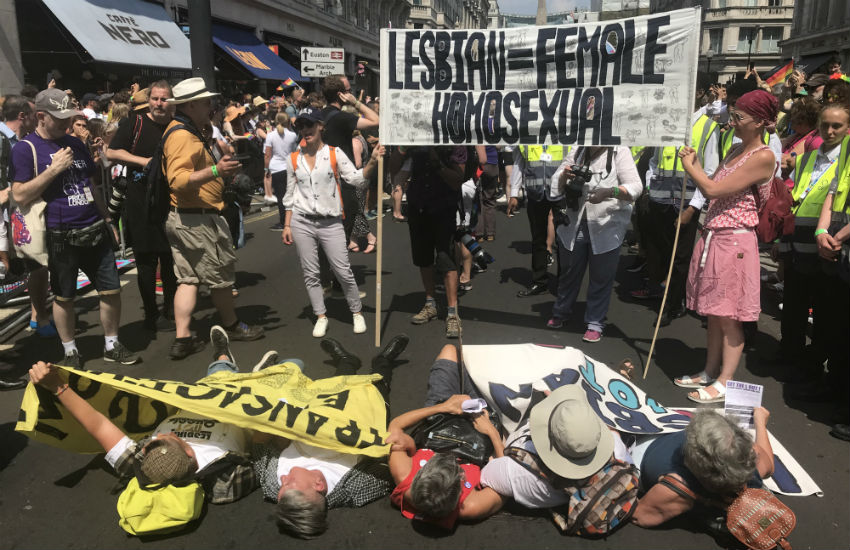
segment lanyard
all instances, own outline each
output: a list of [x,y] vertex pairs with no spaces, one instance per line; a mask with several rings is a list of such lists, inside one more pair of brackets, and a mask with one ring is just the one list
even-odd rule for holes
[[800,196],[797,202],[800,204],[804,201],[808,194],[819,181],[837,162],[837,158],[834,160],[819,173],[818,172],[817,177],[813,171],[809,184]]

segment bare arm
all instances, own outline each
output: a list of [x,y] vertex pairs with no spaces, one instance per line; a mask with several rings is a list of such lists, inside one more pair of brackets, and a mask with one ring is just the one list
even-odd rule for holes
[[440,413],[463,414],[462,405],[463,401],[470,399],[469,395],[457,394],[442,403],[432,406],[413,410],[396,417],[389,423],[388,432],[401,431],[434,414]]
[[465,520],[475,520],[484,519],[494,514],[502,508],[507,499],[489,487],[475,490],[467,496],[461,505],[459,512],[459,518]]
[[264,166],[265,170],[269,170],[270,160],[271,160],[273,155],[271,146],[266,146],[264,149]]
[[352,140],[352,148],[353,158],[352,160],[355,166],[355,168],[359,169],[363,167],[362,162],[362,151],[363,149],[361,141],[355,137]]
[[70,167],[73,160],[73,152],[69,146],[54,154],[51,164],[46,169],[29,181],[23,182],[17,181],[13,182],[11,190],[12,196],[17,203],[23,205],[27,205],[38,199],[55,178]]
[[755,448],[757,457],[756,466],[761,478],[770,477],[774,471],[774,456],[766,427],[767,421],[769,417],[769,411],[763,407],[759,407],[754,410],[753,417],[755,429]]
[[126,165],[132,165],[143,168],[147,165],[150,160],[150,157],[142,157],[131,153],[123,149],[117,149],[107,148],[106,153],[106,158],[110,161]]
[[639,501],[637,507],[632,517],[632,522],[644,528],[658,526],[673,518],[682,514],[693,508],[694,502],[676,493],[667,487],[656,483]]
[[707,198],[714,199],[734,194],[749,188],[753,185],[761,184],[767,181],[775,171],[776,161],[774,153],[769,150],[761,150],[752,155],[746,163],[719,182],[715,182],[704,173],[693,148],[685,147],[679,152],[683,166],[688,174]]
[[482,412],[474,419],[473,423],[476,430],[485,435],[487,435],[493,445],[494,449],[493,457],[498,458],[504,456],[504,445],[498,431],[489,419],[489,415],[485,412]]
[[68,385],[53,365],[39,361],[29,371],[31,381],[42,386],[57,395],[60,402],[92,437],[98,442],[105,451],[109,451],[120,441],[125,437],[124,433],[101,413],[95,409],[72,389]]

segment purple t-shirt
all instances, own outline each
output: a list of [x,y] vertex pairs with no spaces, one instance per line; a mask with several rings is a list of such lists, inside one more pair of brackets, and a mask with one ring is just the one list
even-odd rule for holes
[[40,174],[52,163],[52,156],[64,147],[71,147],[74,157],[71,167],[53,179],[41,196],[46,202],[45,217],[47,229],[62,228],[80,228],[90,226],[102,217],[94,202],[94,190],[90,179],[96,166],[87,148],[79,139],[68,135],[56,140],[46,140],[34,132],[27,136],[13,148],[11,156],[10,181],[27,182],[36,176],[33,171],[33,149],[24,141],[29,141],[34,145],[37,155],[38,174]]

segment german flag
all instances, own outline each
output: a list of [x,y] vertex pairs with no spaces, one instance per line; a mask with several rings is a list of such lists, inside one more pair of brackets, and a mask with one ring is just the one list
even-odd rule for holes
[[785,79],[793,73],[794,67],[793,59],[784,64],[771,70],[770,75],[763,79],[768,85],[772,87],[778,84],[784,83]]

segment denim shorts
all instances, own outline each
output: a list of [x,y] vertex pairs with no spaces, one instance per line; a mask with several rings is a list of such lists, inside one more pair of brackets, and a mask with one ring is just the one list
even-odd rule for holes
[[100,295],[120,294],[120,282],[110,239],[104,239],[97,245],[93,247],[83,247],[73,246],[63,242],[50,232],[48,232],[48,265],[51,287],[57,300],[62,301],[72,301],[76,294],[78,271],[82,269]]

